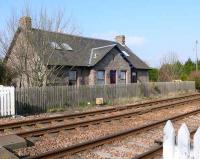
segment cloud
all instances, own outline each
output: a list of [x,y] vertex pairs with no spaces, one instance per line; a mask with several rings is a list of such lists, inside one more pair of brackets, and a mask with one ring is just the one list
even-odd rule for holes
[[[146,38],[141,36],[133,35],[127,34],[129,35],[125,35],[126,37],[126,42],[127,46],[129,46],[131,48],[137,47],[141,47],[144,46],[147,41]],[[92,37],[98,38],[102,39],[111,40],[113,41],[116,35],[120,35],[119,33],[112,31],[105,33],[99,33],[101,34],[97,33],[93,34]]]

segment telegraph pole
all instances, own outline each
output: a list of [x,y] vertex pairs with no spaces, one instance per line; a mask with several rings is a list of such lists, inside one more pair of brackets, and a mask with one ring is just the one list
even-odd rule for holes
[[198,71],[198,40],[196,40],[195,44],[196,58],[196,71]]

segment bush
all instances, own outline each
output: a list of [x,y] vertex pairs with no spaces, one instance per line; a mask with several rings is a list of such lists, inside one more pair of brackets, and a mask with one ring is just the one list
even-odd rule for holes
[[3,64],[2,60],[0,60],[0,76],[1,74],[0,79],[0,84],[3,84],[5,73],[5,68]]
[[200,71],[195,71],[191,72],[191,73],[189,77],[189,80],[195,81],[195,85],[196,89],[200,90]]
[[181,73],[181,80],[183,81],[187,81],[188,79],[188,78],[187,74],[183,73],[182,75]]
[[10,69],[4,65],[3,60],[0,59],[0,76],[1,74],[0,79],[0,85],[10,85],[13,78],[16,77],[16,73],[12,71],[10,70],[12,69]]
[[154,68],[150,70],[149,71],[149,80],[153,82],[159,81],[158,80],[158,69]]

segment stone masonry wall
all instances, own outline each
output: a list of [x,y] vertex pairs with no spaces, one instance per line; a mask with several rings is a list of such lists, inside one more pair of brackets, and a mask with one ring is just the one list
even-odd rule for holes
[[120,71],[126,71],[126,83],[130,83],[131,82],[130,78],[131,70],[129,65],[123,58],[120,54],[118,50],[115,48],[108,54],[94,67],[92,69],[90,72],[89,79],[89,84],[92,85],[96,84],[96,72],[99,70],[105,70],[105,84],[110,84],[110,70],[116,70],[116,84],[120,84],[122,81],[120,79]]

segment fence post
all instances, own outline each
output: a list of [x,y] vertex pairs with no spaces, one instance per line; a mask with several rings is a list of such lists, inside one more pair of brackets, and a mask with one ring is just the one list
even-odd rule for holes
[[194,141],[193,153],[194,157],[193,155],[194,159],[200,159],[200,129],[199,127],[194,136],[193,143]]
[[167,122],[164,128],[164,132],[163,147],[163,159],[173,159],[175,146],[175,131],[173,126],[171,122],[172,121],[167,121]]
[[15,115],[15,88],[13,87],[11,87],[11,98],[10,96],[11,102],[10,100],[11,108],[11,115]]
[[178,131],[177,143],[178,159],[189,159],[190,155],[190,134],[188,129],[185,123],[183,123]]
[[14,89],[16,88],[12,87],[8,87],[0,86],[0,116],[16,115],[15,114],[15,95],[14,91],[15,91]]

